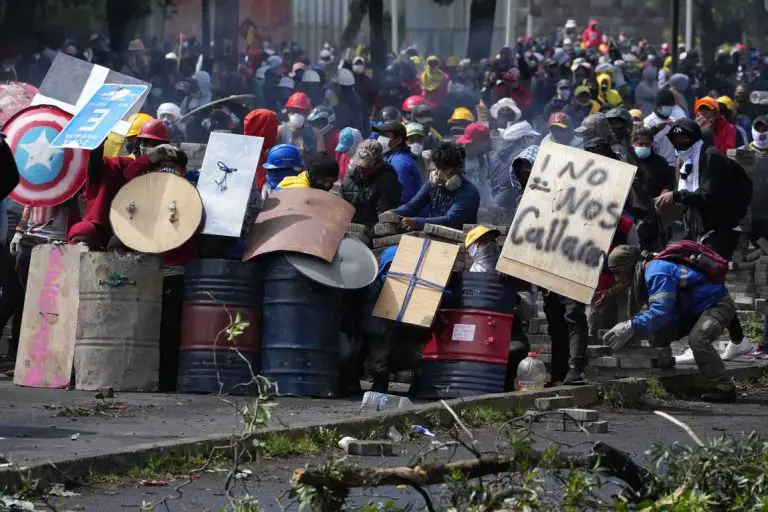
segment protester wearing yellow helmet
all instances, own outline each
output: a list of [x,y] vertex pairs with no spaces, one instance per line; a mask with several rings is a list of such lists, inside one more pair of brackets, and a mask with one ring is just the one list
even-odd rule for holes
[[123,136],[115,132],[110,132],[104,145],[104,156],[108,157],[125,156],[131,158],[135,158],[132,149],[135,144],[142,126],[154,118],[146,113],[138,113],[133,115],[129,119],[130,127],[126,135]]
[[469,109],[465,107],[457,107],[448,121],[450,128],[450,132],[452,136],[459,136],[463,135],[464,131],[467,126],[475,121],[475,117]]

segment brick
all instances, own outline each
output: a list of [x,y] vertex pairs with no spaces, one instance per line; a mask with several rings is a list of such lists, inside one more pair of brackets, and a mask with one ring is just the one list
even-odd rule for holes
[[611,350],[609,346],[601,345],[591,345],[587,347],[587,354],[590,358],[607,356],[611,356]]
[[529,343],[551,343],[551,339],[549,335],[545,334],[539,334],[535,335],[528,336]]
[[593,422],[599,420],[599,412],[596,410],[583,409],[575,408],[565,408],[560,411],[566,414],[576,421],[585,422]]
[[765,254],[768,254],[768,240],[765,240],[767,239],[761,237],[757,240],[757,244],[762,250]]
[[374,226],[374,232],[377,237],[396,235],[398,233],[398,229],[396,224],[386,223],[379,223]]
[[768,311],[768,301],[764,298],[760,298],[762,299],[755,299],[754,305],[755,307],[755,311],[761,314],[765,315]]
[[346,450],[347,454],[361,456],[393,456],[393,443],[390,441],[378,441],[352,440],[347,445]]
[[610,356],[604,356],[602,357],[590,357],[589,362],[589,367],[610,368],[615,369],[618,365],[617,358]]
[[577,422],[558,416],[550,416],[547,420],[546,430],[550,431],[573,432],[582,432],[581,427],[589,433],[608,433],[608,421],[581,422]]
[[555,397],[539,398],[534,400],[534,408],[539,411],[547,411],[565,408],[574,407],[576,403],[574,396],[557,396]]
[[363,233],[369,235],[370,235],[370,231],[368,227],[362,224],[360,224],[350,223],[346,230],[346,231],[351,233],[352,232]]
[[[757,261],[749,262],[742,262],[730,261],[729,264],[729,269],[733,271],[738,270],[738,271],[747,270],[754,270],[757,265]],[[730,273],[729,276],[730,278]]]
[[402,217],[394,212],[389,211],[379,214],[378,219],[380,223],[393,223],[397,224],[401,221]]
[[658,369],[668,368],[674,366],[674,358],[671,357],[667,358],[652,359],[642,358],[618,358],[618,367],[622,369]]
[[377,238],[373,240],[373,247],[375,248],[388,247],[386,246],[398,245],[402,236],[403,235],[392,235],[394,236],[389,236],[381,238]]
[[590,433],[608,433],[608,421],[595,421],[593,422],[582,422],[581,426]]
[[424,232],[429,235],[460,243],[463,243],[465,239],[465,235],[463,231],[442,226],[430,224],[425,224],[424,228]]
[[626,347],[612,352],[614,356],[621,359],[626,358],[634,359],[635,358],[660,359],[661,358],[672,357],[671,347]]
[[744,257],[747,262],[751,262],[757,260],[762,256],[764,256],[764,253],[762,248],[758,248],[744,255]]

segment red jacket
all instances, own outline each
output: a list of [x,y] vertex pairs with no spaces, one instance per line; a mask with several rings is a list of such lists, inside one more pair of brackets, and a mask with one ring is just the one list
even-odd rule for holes
[[721,115],[717,120],[714,127],[715,145],[720,152],[726,157],[728,149],[736,149],[736,128]]
[[264,138],[262,149],[256,174],[256,184],[258,189],[261,190],[266,182],[266,171],[263,166],[266,161],[266,157],[269,150],[276,144],[278,127],[279,123],[276,113],[265,109],[257,109],[247,114],[244,121],[244,134],[250,136],[259,136]]
[[110,228],[109,213],[111,203],[118,191],[129,179],[126,172],[130,165],[136,163],[131,157],[103,157],[100,165],[94,164],[93,159],[89,165],[88,177],[84,193],[86,201],[85,209],[82,220],[90,222],[104,228]]
[[603,34],[600,30],[589,27],[584,30],[582,37],[582,42],[586,48],[598,48],[602,42],[602,38]]

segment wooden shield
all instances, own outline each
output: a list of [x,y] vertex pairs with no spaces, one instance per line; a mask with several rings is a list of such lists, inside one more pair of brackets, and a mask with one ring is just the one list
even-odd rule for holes
[[307,188],[305,189],[291,189],[272,192],[265,202],[262,209],[250,230],[248,242],[243,261],[247,261],[259,255],[277,251],[297,252],[318,257],[329,263],[333,261],[355,211],[352,205],[331,193],[321,190]]
[[110,221],[115,234],[125,246],[136,251],[153,254],[163,253],[181,246],[195,234],[201,223],[203,208],[201,199],[195,187],[185,179],[171,173],[151,172],[133,180],[120,189],[112,203],[110,213]]

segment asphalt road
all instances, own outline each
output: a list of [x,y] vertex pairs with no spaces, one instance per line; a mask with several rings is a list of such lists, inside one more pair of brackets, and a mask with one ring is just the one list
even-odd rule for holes
[[[587,435],[580,432],[547,432],[544,423],[534,424],[533,431],[537,436],[537,444],[543,447],[551,443],[560,443],[564,450],[589,452],[592,443],[601,440],[629,453],[639,462],[647,461],[645,451],[655,443],[692,442],[681,429],[653,413],[654,408],[665,411],[686,423],[703,439],[724,435],[737,435],[753,431],[768,433],[768,392],[743,397],[736,405],[721,405],[673,401],[657,401],[645,409],[600,409],[601,420],[608,420],[610,427],[610,433]],[[69,498],[51,498],[58,510],[111,511],[139,510],[142,504],[156,502],[169,495],[175,498],[167,501],[167,510],[174,512],[203,511],[218,511],[226,508],[228,502],[224,492],[225,473],[207,473],[183,489],[181,496],[175,493],[173,488],[184,480],[171,481],[169,487],[147,487],[143,486],[83,488],[77,489],[81,496]],[[253,472],[245,482],[252,496],[256,496],[267,510],[279,510],[292,502],[286,493],[290,486],[290,479],[294,470],[308,464],[319,464],[329,459],[342,457],[343,453],[338,450],[318,457],[300,457],[278,460],[269,460],[249,467]],[[366,467],[401,466],[411,462],[414,456],[430,448],[430,438],[422,438],[398,443],[395,457],[349,457],[355,462]],[[374,491],[352,492],[350,503],[361,505],[371,500],[394,499],[401,504],[413,502],[421,509],[419,496],[412,491],[393,488],[381,488]],[[485,427],[474,431],[480,450],[486,452],[494,451],[499,427]],[[448,455],[447,451],[437,451],[430,460],[445,460]],[[453,458],[470,458],[469,453],[460,450]],[[438,487],[430,490],[433,496],[440,491]],[[438,439],[445,441],[447,436],[439,434]],[[294,503],[288,510],[299,509]],[[156,510],[166,510],[164,505]]]

